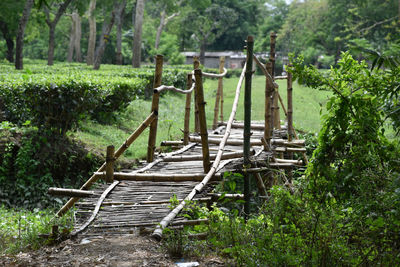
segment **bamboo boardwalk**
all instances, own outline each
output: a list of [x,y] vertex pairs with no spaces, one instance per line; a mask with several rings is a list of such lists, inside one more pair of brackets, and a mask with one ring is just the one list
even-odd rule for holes
[[[204,177],[202,161],[202,148],[200,142],[191,142],[187,145],[172,153],[156,155],[155,164],[141,172],[148,164],[144,164],[141,168],[123,171],[128,174],[139,173],[151,176],[164,175],[170,177],[188,175],[187,181],[167,181],[163,182],[157,181],[133,181],[125,180],[118,183],[108,195],[102,204],[102,206],[93,222],[80,234],[84,236],[99,235],[120,235],[133,233],[137,227],[155,227],[170,211],[170,198],[184,199],[190,192]],[[209,194],[214,186],[222,177],[224,172],[234,171],[244,163],[241,157],[242,145],[227,145],[225,149],[226,155],[236,155],[236,158],[222,160],[211,183],[201,193],[195,196],[194,200],[206,201],[210,199]],[[88,218],[92,215],[99,198],[109,185],[103,184],[94,189],[94,195],[77,202],[75,214],[76,218],[75,231],[79,229],[87,222]],[[253,147],[257,154],[252,160],[265,167],[271,156],[271,152],[263,151],[262,145],[257,145]],[[243,129],[233,129],[228,141],[233,140],[237,141],[243,139]],[[209,139],[215,139],[224,134],[225,127],[221,126],[217,132],[209,130]],[[253,130],[252,139],[257,142],[264,135],[262,130]],[[218,149],[218,145],[210,143],[211,159]],[[284,131],[275,131],[275,138],[281,138]],[[194,160],[174,161],[188,156],[192,156]],[[175,223],[187,220],[182,217],[177,217]],[[190,139],[196,140],[199,135],[191,135]]]
[[[186,90],[161,84],[163,61],[163,56],[157,55],[156,60],[151,113],[115,152],[114,146],[107,146],[106,162],[78,189],[49,188],[49,194],[71,197],[67,203],[57,212],[57,216],[62,216],[75,205],[75,227],[70,236],[113,235],[131,234],[139,228],[147,227],[153,230],[152,236],[159,240],[162,236],[162,230],[168,226],[199,223],[185,219],[181,214],[188,202],[195,200],[204,201],[210,205],[219,198],[212,191],[227,172],[238,172],[243,174],[244,186],[243,194],[228,196],[234,198],[244,198],[244,216],[250,214],[250,179],[255,179],[259,196],[267,197],[266,185],[277,171],[286,172],[290,184],[292,169],[307,163],[305,144],[304,139],[299,141],[293,127],[292,86],[291,75],[274,78],[273,71],[275,35],[271,35],[271,48],[270,61],[264,66],[253,54],[253,38],[249,36],[247,42],[247,58],[237,85],[229,119],[225,122],[223,118],[223,79],[227,72],[224,66],[224,58],[220,59],[219,74],[204,73],[199,69],[200,63],[194,58],[194,72],[188,73]],[[182,141],[165,141],[161,145],[170,145],[173,152],[162,154],[155,154],[160,93],[169,90],[186,95],[183,137]],[[114,172],[114,163],[148,126],[150,130],[146,162],[142,162],[139,167]],[[251,83],[253,72],[253,60],[266,76],[265,101],[265,122],[251,122]],[[214,111],[212,130],[207,128],[202,77],[219,78]],[[245,81],[244,104],[244,123],[234,122],[243,80]],[[287,110],[279,94],[278,87],[274,79],[287,79]],[[189,125],[192,92],[194,92],[194,133],[190,134]],[[286,116],[286,124],[281,126],[278,99]],[[107,183],[97,183],[95,189],[91,188],[100,178]],[[302,157],[293,158],[293,153],[301,153]],[[176,205],[171,208],[171,199],[175,199]],[[263,173],[268,179],[262,178]]]

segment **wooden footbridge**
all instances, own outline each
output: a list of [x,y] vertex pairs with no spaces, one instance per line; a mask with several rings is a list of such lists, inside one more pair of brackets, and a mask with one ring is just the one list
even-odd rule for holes
[[[162,237],[162,229],[170,225],[196,224],[200,222],[185,219],[179,215],[187,203],[192,200],[211,202],[218,200],[218,194],[213,192],[214,186],[223,179],[224,172],[241,172],[244,177],[244,195],[227,195],[227,197],[244,198],[245,202],[244,209],[245,214],[249,213],[250,192],[249,179],[256,179],[259,197],[263,197],[267,195],[265,174],[270,175],[272,170],[284,170],[288,175],[288,183],[293,168],[308,163],[305,155],[304,140],[298,140],[292,125],[292,80],[290,75],[283,77],[274,77],[273,71],[275,59],[275,35],[271,35],[271,44],[270,61],[264,66],[253,54],[253,39],[250,35],[247,40],[247,60],[239,79],[229,121],[224,122],[222,113],[223,93],[223,78],[226,73],[223,57],[221,58],[219,74],[204,73],[200,70],[197,58],[194,59],[194,71],[188,74],[186,90],[162,85],[163,56],[156,56],[156,65],[151,113],[115,152],[114,146],[107,147],[106,161],[79,190],[50,188],[49,193],[56,195],[71,196],[70,200],[58,211],[57,216],[62,216],[75,205],[75,227],[71,235],[129,234],[139,227],[153,227],[152,236],[158,239]],[[186,101],[183,139],[179,141],[166,141],[161,144],[173,147],[173,152],[155,155],[155,146],[159,109],[159,97],[162,91],[171,90],[176,92],[186,94]],[[114,163],[148,126],[150,128],[148,144],[147,161],[135,169],[118,172],[114,171]],[[254,61],[266,76],[265,105],[265,122],[251,122],[251,85]],[[203,77],[218,78],[219,82],[214,110],[213,129],[207,130],[202,81]],[[245,117],[243,123],[234,121],[242,85],[245,79]],[[287,79],[287,110],[279,94],[278,87],[274,79]],[[189,132],[192,92],[195,100],[195,133]],[[279,115],[279,101],[287,117],[285,125],[281,126]],[[174,197],[180,202],[171,210],[169,200]],[[106,182],[98,184],[90,191],[91,186],[95,184],[100,178]],[[293,153],[299,153],[298,161],[293,159]]]

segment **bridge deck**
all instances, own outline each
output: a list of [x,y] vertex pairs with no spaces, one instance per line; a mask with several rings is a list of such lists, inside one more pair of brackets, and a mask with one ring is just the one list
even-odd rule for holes
[[[169,201],[175,194],[178,199],[184,199],[199,182],[199,179],[194,181],[164,182],[142,181],[133,181],[123,180],[107,195],[95,219],[82,233],[84,235],[97,235],[128,234],[134,232],[137,227],[142,226],[155,227],[171,210]],[[175,174],[198,174],[203,173],[203,163],[200,159],[195,161],[171,162],[161,161],[144,172],[149,174],[154,173],[170,174],[171,176]],[[89,198],[82,199],[76,205],[76,222],[75,229],[79,229],[87,220],[92,214],[97,202],[103,191],[107,189],[108,185],[103,184],[94,189],[95,194]],[[242,158],[222,160],[220,169],[217,170],[216,175],[220,175],[225,171],[234,169],[242,162]],[[180,155],[201,155],[202,152],[200,143],[190,143],[185,152],[174,152]],[[270,152],[261,151],[263,146],[253,146],[254,149],[259,152],[254,161],[265,163],[267,158],[271,156]],[[200,193],[196,195],[195,199],[200,199],[206,197],[217,181],[213,181]],[[233,129],[228,140],[234,140],[243,139],[243,129]],[[233,152],[242,151],[243,145],[226,145],[224,152]],[[260,140],[263,134],[262,130],[252,130],[252,140]],[[214,139],[225,132],[223,131],[218,133],[209,130],[209,139]],[[210,155],[215,154],[218,149],[218,144],[210,144]],[[282,138],[283,131],[275,131],[274,138]],[[156,161],[165,157],[165,154],[160,154],[156,157]],[[178,216],[174,221],[186,220]],[[128,173],[135,170],[123,170]],[[143,164],[143,168],[148,164]]]

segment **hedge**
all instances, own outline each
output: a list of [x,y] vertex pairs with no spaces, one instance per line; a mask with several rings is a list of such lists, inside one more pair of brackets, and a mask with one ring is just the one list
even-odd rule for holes
[[[25,64],[25,70],[21,71],[14,70],[11,64],[0,64],[0,98],[4,107],[5,119],[16,124],[20,125],[29,119],[36,127],[48,129],[53,133],[64,135],[69,130],[73,129],[82,118],[88,115],[99,121],[104,121],[116,111],[121,111],[134,99],[151,95],[154,75],[154,67],[148,67],[140,69],[133,69],[129,66],[103,65],[101,69],[96,71],[84,64],[74,63],[57,63],[53,66],[48,66],[43,62],[39,65],[34,60],[35,64]],[[163,84],[172,85],[185,89],[188,69],[180,69],[165,67],[163,73]]]

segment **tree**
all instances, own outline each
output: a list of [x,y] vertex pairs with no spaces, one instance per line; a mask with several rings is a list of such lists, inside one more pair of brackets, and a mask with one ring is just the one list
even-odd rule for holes
[[116,64],[118,65],[122,65],[123,61],[122,52],[122,32],[123,20],[125,12],[126,4],[126,0],[123,0],[117,7],[116,13],[117,33],[117,39],[116,46],[117,50],[116,55]]
[[[49,28],[49,32],[48,53],[48,64],[49,66],[53,65],[54,54],[55,38],[55,32],[56,26],[59,21],[61,17],[65,12],[68,6],[73,0],[65,0],[64,2],[60,3],[57,11],[53,19],[51,19],[51,16],[50,11],[46,5],[44,7],[44,11],[46,18],[46,24],[47,24]],[[57,4],[53,1],[52,6],[54,6]]]
[[137,0],[136,5],[136,10],[134,28],[135,26],[133,41],[133,46],[132,51],[133,55],[132,60],[132,65],[135,69],[140,67],[141,59],[141,53],[142,33],[143,17],[145,4],[145,0]]
[[82,62],[81,51],[80,43],[81,41],[81,19],[79,15],[75,10],[70,16],[72,21],[70,37],[70,41],[69,46],[67,59],[68,63],[73,61],[73,56],[75,50],[75,57],[77,62]]
[[202,6],[200,1],[196,4],[200,5],[197,8],[190,10],[182,21],[183,25],[187,25],[193,33],[192,36],[200,45],[200,62],[204,65],[205,53],[206,47],[213,42],[224,33],[237,18],[238,14],[232,9],[224,6],[220,6],[214,3],[208,6],[206,1],[202,1]]
[[34,3],[34,0],[27,0],[25,3],[24,9],[21,18],[20,18],[17,32],[16,43],[16,53],[15,68],[18,69],[23,69],[23,42],[25,29],[29,18],[32,7]]
[[86,60],[87,65],[93,65],[94,61],[95,50],[96,40],[96,17],[94,16],[94,12],[96,8],[96,0],[91,0],[90,3],[88,12],[89,18],[89,33],[88,48]]
[[[114,24],[115,20],[116,8],[117,10],[118,6],[117,2],[115,2],[112,9],[111,16],[108,22],[107,23],[106,14],[104,19],[102,29],[102,33],[99,40],[99,44],[96,50],[94,63],[94,67],[92,67],[96,70],[100,68],[101,62],[105,49],[107,43],[109,42],[110,38],[110,33]],[[103,7],[103,13],[106,13],[107,11],[105,7]]]

